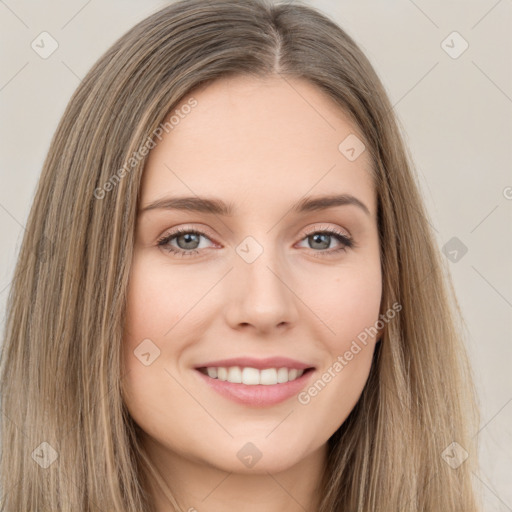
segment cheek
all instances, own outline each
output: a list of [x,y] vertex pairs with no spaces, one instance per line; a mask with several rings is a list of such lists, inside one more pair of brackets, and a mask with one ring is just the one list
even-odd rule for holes
[[182,390],[168,372],[167,360],[178,356],[181,349],[177,338],[170,344],[164,342],[172,336],[172,329],[184,314],[183,298],[178,294],[169,292],[169,286],[162,277],[162,272],[155,272],[150,264],[142,264],[142,260],[134,260],[127,293],[126,318],[122,350],[123,377],[122,382],[122,394],[124,402],[132,418],[145,432],[158,438],[164,438],[172,433],[178,435],[172,429],[165,433],[165,428],[176,425],[175,411],[188,407]]
[[161,385],[164,370],[163,361],[165,356],[163,352],[163,342],[165,334],[179,321],[180,315],[178,296],[174,293],[168,293],[168,287],[162,279],[161,273],[155,272],[151,265],[143,264],[143,259],[135,257],[132,266],[127,293],[126,312],[122,350],[123,372],[123,390],[125,401],[133,417],[139,419],[140,413],[151,407],[153,402],[158,402],[160,393],[168,393]]
[[361,267],[348,266],[341,268],[334,279],[324,281],[323,294],[318,290],[311,296],[319,315],[330,329],[323,329],[326,333],[322,338],[327,357],[324,361],[316,380],[299,395],[298,400],[327,434],[332,433],[345,421],[359,399],[368,378],[376,342],[382,289],[380,266],[376,263]]
[[314,402],[320,415],[330,412],[332,416],[327,415],[325,419],[326,423],[341,422],[346,418],[359,398],[368,376],[380,325],[378,324],[382,291],[382,282],[379,262],[377,260],[365,265],[349,265],[340,267],[335,277],[319,280],[316,284],[323,283],[321,287],[309,288],[315,291],[310,295],[311,308],[322,321],[323,325],[321,339],[326,355],[316,383],[310,390],[306,389],[303,401],[299,400],[303,404]]
[[366,268],[350,266],[340,268],[336,274],[324,279],[317,279],[308,286],[308,305],[310,309],[324,324],[325,330],[324,342],[331,353],[338,353],[342,350],[346,350],[352,340],[362,333],[367,332],[370,327],[375,325],[378,319],[382,293],[382,285],[380,269],[376,264]]
[[165,274],[165,270],[151,262],[148,258],[137,257],[133,260],[127,293],[125,333],[125,344],[132,350],[145,338],[161,340],[169,333],[190,308],[189,304],[194,298],[194,293],[189,291],[194,289],[189,281],[188,291],[179,273],[175,273],[170,280]]

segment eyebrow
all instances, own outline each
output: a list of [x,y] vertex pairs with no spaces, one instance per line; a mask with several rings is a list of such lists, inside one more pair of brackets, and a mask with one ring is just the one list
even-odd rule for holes
[[[234,216],[235,208],[232,203],[226,203],[220,199],[194,196],[188,197],[171,197],[159,199],[150,203],[141,209],[141,214],[147,211],[158,209],[175,210],[181,210],[202,213],[206,213],[224,216]],[[292,206],[291,211],[297,214],[322,210],[334,207],[348,205],[353,205],[359,208],[370,216],[371,214],[367,206],[356,197],[349,194],[343,194],[339,195],[331,195],[311,197],[307,197],[300,200]]]

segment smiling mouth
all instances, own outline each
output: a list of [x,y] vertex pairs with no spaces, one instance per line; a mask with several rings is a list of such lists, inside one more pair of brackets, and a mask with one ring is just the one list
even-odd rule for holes
[[248,386],[286,384],[284,383],[293,382],[314,369],[314,368],[299,369],[286,367],[258,369],[250,367],[231,366],[233,367],[205,367],[197,368],[197,370],[210,378],[235,384],[244,384]]

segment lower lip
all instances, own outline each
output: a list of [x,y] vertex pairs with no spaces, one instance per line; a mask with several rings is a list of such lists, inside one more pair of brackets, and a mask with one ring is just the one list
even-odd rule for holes
[[282,402],[299,393],[314,372],[315,371],[311,369],[305,372],[302,376],[290,382],[272,385],[247,385],[239,383],[233,383],[212,378],[195,369],[198,375],[214,390],[223,396],[232,400],[238,403],[255,407],[268,407]]

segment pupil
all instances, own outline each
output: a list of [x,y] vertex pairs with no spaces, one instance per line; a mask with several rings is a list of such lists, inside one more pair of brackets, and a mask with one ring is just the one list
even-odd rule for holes
[[[194,240],[192,239],[198,235],[191,233],[187,233],[189,234],[182,235],[182,238],[185,239],[185,244],[197,242],[197,240]],[[186,247],[186,249],[190,249],[190,247]]]
[[[315,243],[318,241],[320,243],[322,243],[321,238],[329,238],[330,235],[324,234],[317,234],[312,236]],[[324,241],[323,244],[325,246],[320,248],[328,248],[329,244],[328,242]]]

